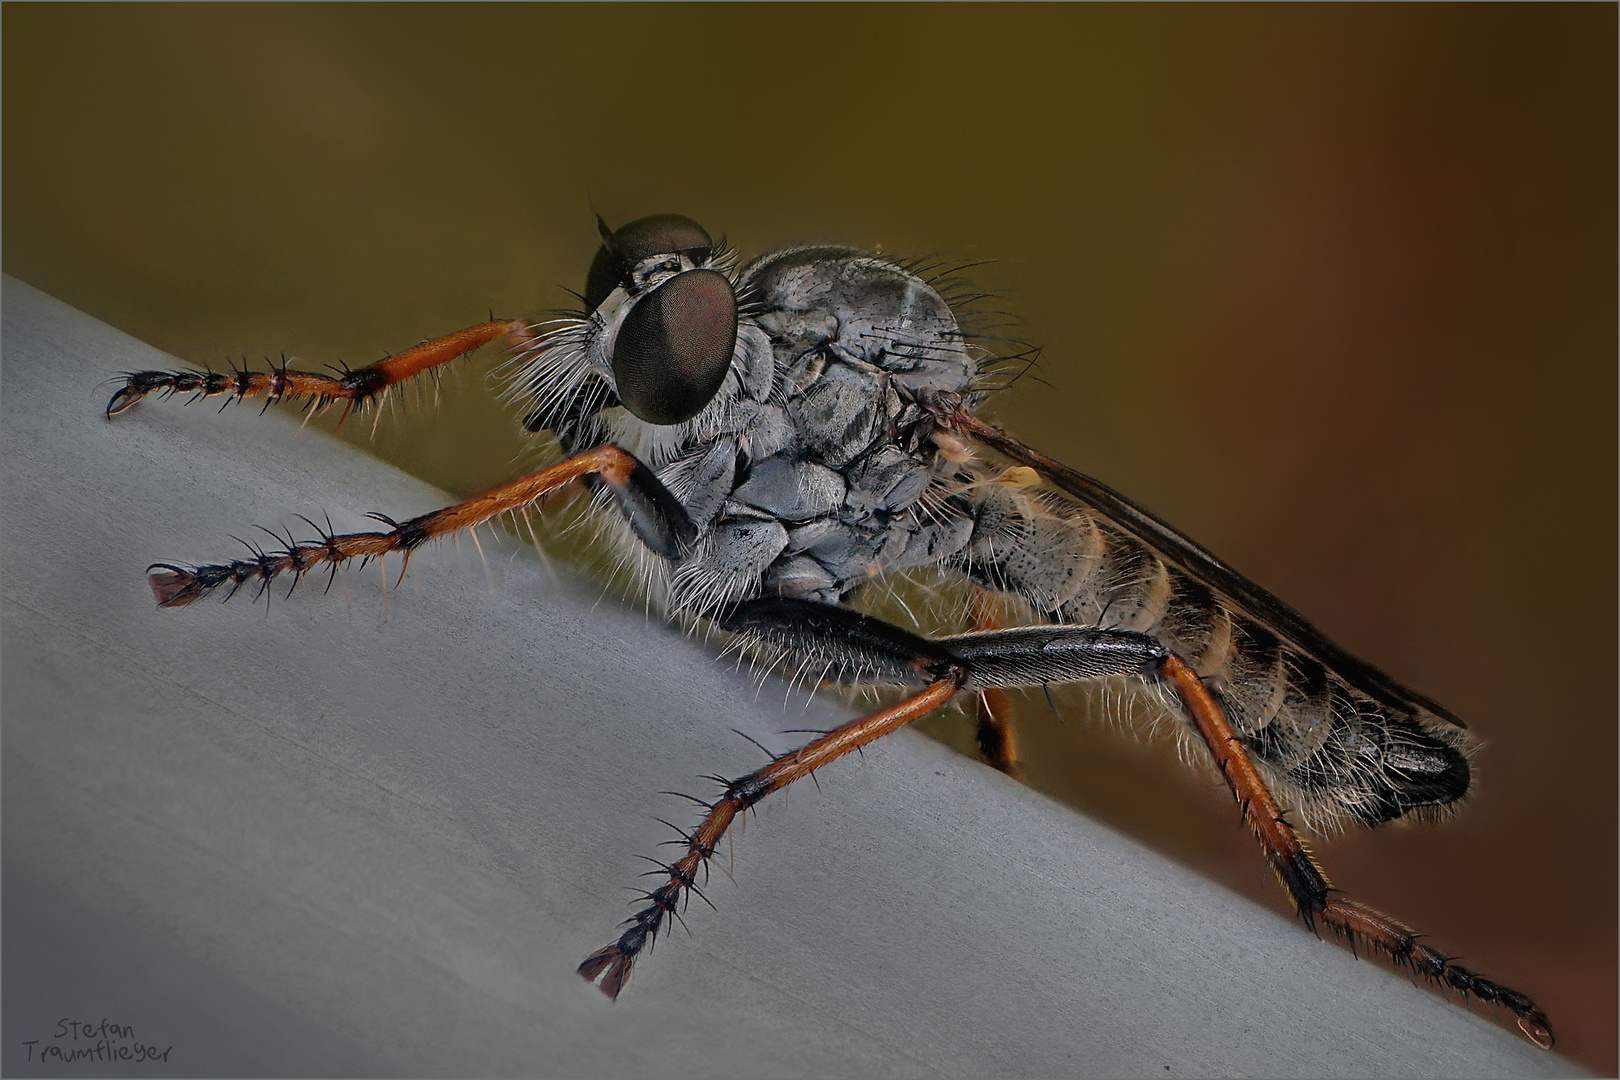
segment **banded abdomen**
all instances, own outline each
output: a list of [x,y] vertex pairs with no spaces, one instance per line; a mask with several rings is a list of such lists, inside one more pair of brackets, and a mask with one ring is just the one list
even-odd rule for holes
[[1272,597],[1240,579],[1252,596],[1236,597],[1100,512],[1044,490],[999,483],[982,473],[950,500],[973,520],[971,539],[957,558],[975,582],[1024,601],[1038,619],[1151,633],[1183,658],[1223,701],[1234,728],[1280,790],[1292,793],[1295,811],[1320,828],[1346,816],[1368,825],[1451,803],[1469,789],[1468,734],[1417,695],[1339,650]]

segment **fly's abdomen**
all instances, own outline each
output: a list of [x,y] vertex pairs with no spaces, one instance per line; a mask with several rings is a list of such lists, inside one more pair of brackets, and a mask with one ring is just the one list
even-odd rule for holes
[[1234,728],[1280,789],[1292,792],[1295,810],[1318,827],[1348,816],[1368,825],[1453,802],[1468,790],[1467,733],[1420,707],[1402,709],[1375,699],[1230,597],[1220,594],[1093,510],[1004,483],[979,483],[958,497],[973,520],[973,533],[960,557],[964,570],[980,584],[1024,601],[1038,620],[1150,633],[1183,658],[1224,701]]

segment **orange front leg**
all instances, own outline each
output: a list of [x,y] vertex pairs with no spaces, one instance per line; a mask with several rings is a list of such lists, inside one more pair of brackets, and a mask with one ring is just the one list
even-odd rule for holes
[[140,371],[126,374],[123,384],[111,398],[104,412],[109,418],[126,410],[154,391],[165,396],[190,392],[202,398],[226,393],[237,399],[263,394],[271,403],[287,396],[308,397],[316,409],[340,400],[345,402],[344,418],[357,406],[361,407],[383,394],[389,387],[429,369],[462,356],[498,338],[516,335],[530,328],[527,321],[521,320],[492,320],[419,345],[362,368],[336,376],[281,368],[267,372]]
[[[498,516],[527,508],[551,493],[590,475],[597,475],[613,490],[657,483],[634,456],[613,444],[605,444],[461,503],[402,522],[372,514],[392,528],[386,531],[326,535],[272,552],[260,552],[253,558],[191,568],[159,562],[148,569],[148,581],[161,608],[186,606],[219,586],[230,584],[232,592],[255,580],[263,588],[279,575],[291,573],[295,578],[326,563],[335,569],[346,560],[379,558],[399,550],[408,559],[411,551],[431,540],[480,525]],[[682,531],[675,523],[672,532]]]

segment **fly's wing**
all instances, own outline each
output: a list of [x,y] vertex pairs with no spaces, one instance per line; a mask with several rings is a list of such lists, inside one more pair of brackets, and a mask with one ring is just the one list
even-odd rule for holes
[[946,426],[1036,471],[1056,487],[1107,517],[1123,530],[1214,591],[1228,597],[1282,639],[1318,661],[1345,682],[1386,707],[1408,714],[1424,710],[1462,729],[1467,725],[1439,703],[1401,684],[1376,667],[1348,653],[1281,600],[1228,565],[1180,531],[1120,493],[1046,455],[962,410],[945,419]]

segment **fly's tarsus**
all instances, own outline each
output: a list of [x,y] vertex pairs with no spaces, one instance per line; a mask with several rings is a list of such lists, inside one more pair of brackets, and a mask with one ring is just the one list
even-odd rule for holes
[[319,539],[290,545],[278,551],[256,551],[252,558],[188,568],[168,563],[154,564],[148,568],[148,582],[160,608],[184,607],[222,586],[231,586],[228,598],[250,582],[259,581],[261,590],[282,574],[293,574],[294,582],[306,572],[322,564],[330,564],[334,571],[343,562],[356,557],[377,557],[394,550],[411,550],[402,525],[386,533],[325,534]]
[[104,409],[108,419],[128,409],[150,394],[157,393],[165,397],[190,393],[203,398],[227,394],[236,399],[265,395],[269,403],[288,397],[310,400],[313,408],[321,408],[339,401],[346,401],[345,418],[351,410],[366,405],[395,384],[472,351],[500,337],[519,334],[530,327],[525,320],[492,320],[421,344],[370,365],[330,375],[289,369],[285,362],[270,371],[145,371],[128,373]]
[[189,393],[201,398],[228,395],[228,401],[263,395],[269,404],[287,397],[312,399],[314,407],[323,407],[338,400],[347,400],[352,406],[366,402],[377,391],[349,385],[350,375],[341,377],[289,370],[283,367],[268,372],[166,371],[148,370],[124,375],[124,385],[115,392],[105,409],[105,415],[110,418],[129,409],[149,394],[156,393],[163,397]]
[[680,918],[679,909],[689,891],[702,896],[696,881],[699,867],[706,869],[716,844],[737,814],[751,804],[741,794],[728,793],[711,806],[702,824],[694,831],[682,834],[685,853],[673,863],[659,865],[669,878],[664,884],[644,895],[645,905],[623,924],[626,928],[617,941],[590,955],[577,968],[578,973],[612,999],[616,999],[628,978],[636,957],[653,943],[662,928],[666,917]]
[[168,564],[155,564],[147,569],[148,582],[160,607],[171,608],[186,606],[224,582],[231,569],[230,565],[189,569]]
[[761,769],[723,785],[723,794],[708,810],[699,826],[676,842],[687,849],[681,857],[667,867],[668,881],[645,895],[646,904],[625,923],[626,928],[617,941],[588,956],[576,969],[581,976],[599,987],[609,998],[616,999],[628,977],[637,956],[654,942],[667,917],[680,918],[678,909],[688,891],[697,891],[698,868],[705,867],[734,818],[766,796],[813,772],[818,768],[946,704],[962,686],[963,677],[959,674],[931,682],[923,689],[894,704],[843,725],[796,750],[780,756]]
[[1532,1041],[1544,1049],[1551,1049],[1555,1041],[1547,1016],[1529,997],[1456,964],[1448,957],[1420,941],[1414,932],[1397,921],[1355,901],[1335,896],[1314,912],[1301,906],[1299,910],[1314,930],[1316,917],[1339,937],[1346,940],[1354,951],[1357,944],[1372,948],[1397,966],[1406,968],[1444,989],[1455,990],[1464,997],[1505,1008],[1514,1013],[1520,1030]]

